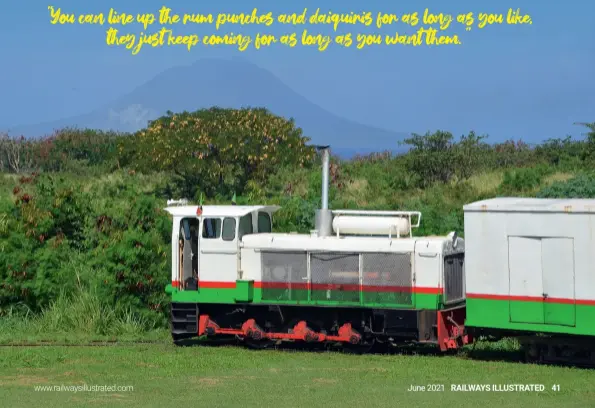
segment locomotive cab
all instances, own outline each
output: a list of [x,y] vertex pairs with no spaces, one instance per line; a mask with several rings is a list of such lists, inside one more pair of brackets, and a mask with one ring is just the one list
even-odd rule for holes
[[229,206],[225,205],[189,206],[185,200],[175,201],[170,200],[166,209],[173,217],[172,240],[172,283],[171,287],[180,290],[198,290],[199,284],[209,285],[209,282],[219,282],[236,279],[239,268],[240,256],[240,246],[243,236],[251,234],[268,233],[272,232],[272,214],[280,208],[276,206]]

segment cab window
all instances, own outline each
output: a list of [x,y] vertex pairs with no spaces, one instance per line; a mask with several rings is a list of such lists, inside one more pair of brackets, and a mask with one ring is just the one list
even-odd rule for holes
[[253,233],[252,216],[252,214],[246,214],[246,215],[240,218],[239,227],[238,238],[241,239],[244,235],[251,234]]
[[269,233],[272,231],[271,220],[269,214],[265,212],[259,212],[258,215],[258,232],[261,233]]
[[225,241],[233,241],[235,238],[236,222],[235,218],[226,218],[223,220],[222,235],[222,239]]
[[221,235],[222,220],[219,218],[205,218],[203,221],[203,226],[202,237],[206,239],[218,239]]

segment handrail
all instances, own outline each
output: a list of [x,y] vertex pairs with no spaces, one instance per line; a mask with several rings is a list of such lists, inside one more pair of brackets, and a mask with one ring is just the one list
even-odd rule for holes
[[[332,210],[333,215],[357,215],[384,216],[405,216],[409,217],[410,225],[413,228],[417,228],[420,226],[421,218],[421,212],[417,211],[388,211],[366,210]],[[415,225],[411,224],[411,216],[417,216],[417,222]]]
[[177,199],[179,200],[172,199],[168,199],[167,202],[167,206],[184,206],[188,204],[188,200],[186,199]]
[[[366,210],[333,210],[332,214],[337,216],[346,215],[380,216],[392,216],[405,217],[408,219],[409,231],[408,236],[413,238],[412,229],[419,227],[421,220],[421,212],[417,211],[388,211]],[[417,216],[417,222],[415,225],[411,223],[412,216]],[[392,235],[390,227],[392,227],[392,224],[389,228],[388,235],[389,239],[392,239]],[[338,227],[336,233],[338,238],[341,235]],[[397,228],[397,238],[400,238],[400,233]]]

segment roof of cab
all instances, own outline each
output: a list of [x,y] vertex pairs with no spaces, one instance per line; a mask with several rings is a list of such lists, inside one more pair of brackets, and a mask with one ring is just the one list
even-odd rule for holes
[[[249,206],[223,205],[204,205],[203,207],[202,216],[209,217],[241,217],[255,211],[264,211],[272,213],[281,208],[278,206],[269,206],[265,205]],[[166,207],[165,210],[174,216],[196,216],[196,212],[199,207],[195,205],[193,206],[174,206]]]
[[581,213],[591,213],[595,212],[595,199],[554,199],[532,198],[510,197],[499,197],[475,202],[468,204],[463,207],[465,211],[494,212],[528,212]]

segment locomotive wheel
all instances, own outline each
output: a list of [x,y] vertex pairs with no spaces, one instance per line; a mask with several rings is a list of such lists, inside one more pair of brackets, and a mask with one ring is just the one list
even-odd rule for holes
[[247,336],[242,336],[236,335],[236,339],[240,341],[248,348],[256,350],[261,350],[273,347],[277,342],[274,340],[263,338],[265,339],[258,339]]
[[[323,348],[329,345],[325,343],[313,342],[312,343],[304,341],[297,340],[297,341],[284,342],[284,344],[289,345],[295,349],[304,349],[309,350]],[[322,322],[316,321],[312,321],[308,320],[307,323],[309,329],[315,332],[320,333],[326,334],[326,330],[324,330],[324,326]],[[283,331],[289,333],[292,331],[296,324],[298,324],[302,319],[294,319],[284,324]]]

